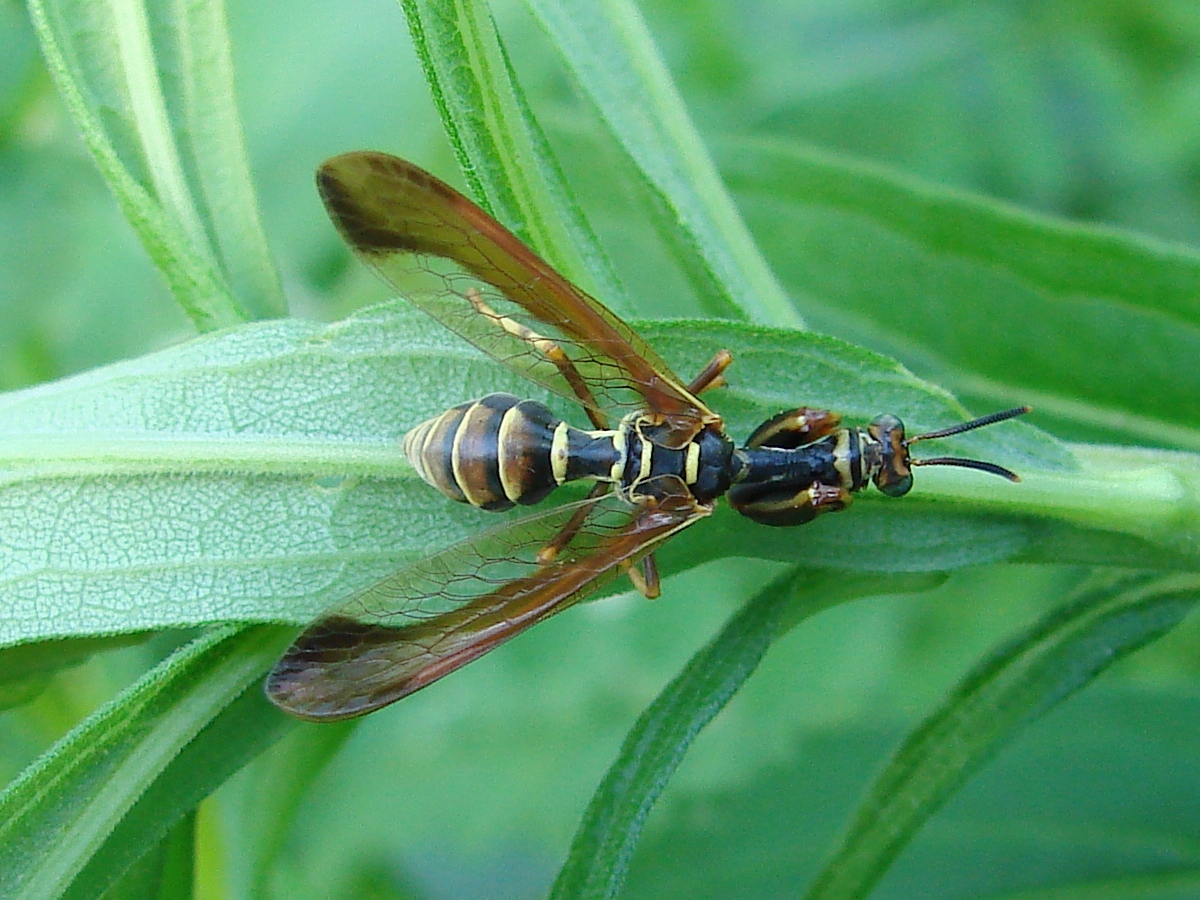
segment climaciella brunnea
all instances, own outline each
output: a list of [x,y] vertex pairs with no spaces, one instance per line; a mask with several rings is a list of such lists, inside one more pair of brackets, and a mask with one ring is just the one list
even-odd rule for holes
[[338,720],[370,712],[420,689],[574,603],[603,581],[624,571],[643,594],[653,598],[660,589],[652,553],[661,542],[710,514],[721,495],[742,515],[769,525],[797,525],[848,506],[852,494],[872,483],[890,497],[909,492],[914,466],[948,465],[974,468],[1016,481],[1018,476],[995,464],[960,458],[913,459],[908,450],[915,442],[960,433],[1022,415],[1024,406],[909,439],[899,418],[883,414],[864,427],[841,427],[839,415],[822,409],[796,408],[765,421],[740,448],[726,434],[721,420],[699,397],[722,382],[733,357],[723,350],[688,384],[679,380],[646,342],[604,306],[571,284],[487,213],[446,184],[410,163],[378,152],[354,152],[328,160],[317,173],[318,188],[330,215],[353,252],[419,308],[508,367],[582,406],[592,429],[569,426],[539,402],[498,392],[455,407],[413,428],[404,439],[403,452],[423,479],[451,499],[492,511],[538,502],[567,480],[588,479],[596,483],[588,498],[510,521],[397,572],[340,603],[302,633],[267,677],[268,698],[289,713],[309,720]]

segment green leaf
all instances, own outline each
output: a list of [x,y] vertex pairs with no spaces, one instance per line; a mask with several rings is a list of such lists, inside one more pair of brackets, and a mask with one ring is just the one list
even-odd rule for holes
[[1098,879],[1063,886],[1019,891],[992,895],[997,900],[1190,900],[1200,889],[1200,869],[1187,871],[1169,872]]
[[583,286],[593,285],[616,309],[629,307],[620,283],[584,216],[579,210],[513,72],[486,3],[475,0],[403,0],[410,31],[445,128],[473,195],[484,207],[564,274]]
[[17,645],[0,650],[0,710],[26,702],[40,692],[50,677],[64,668],[84,661],[99,652],[141,642],[150,636],[136,633],[109,637],[90,637]]
[[1200,252],[1113,230],[1056,220],[788,143],[733,144],[722,156],[723,169],[765,249],[812,324],[898,357],[921,374],[992,405],[1027,402],[1069,434],[1112,441],[1153,443],[1196,451],[1200,446],[1200,292]]
[[631,855],[646,818],[696,736],[724,706],[756,668],[774,636],[795,575],[790,571],[748,602],[713,641],[700,651],[645,711],[627,737],[618,756],[590,802],[571,847],[570,854],[549,895],[554,900],[615,896],[624,881]]
[[1099,586],[1052,614],[978,666],[902,746],[884,772],[877,778],[842,844],[806,895],[811,900],[866,897],[891,863],[918,830],[974,772],[1032,722],[1095,679],[1113,663],[1170,631],[1195,607],[1200,597],[1200,580],[1191,575],[1166,578],[1138,576]]
[[183,817],[157,846],[146,853],[111,887],[103,893],[103,900],[189,900],[193,895],[194,870],[195,812]]
[[179,3],[160,8],[153,3],[146,7],[173,130],[187,165],[198,185],[199,209],[207,234],[211,234],[229,289],[254,319],[286,315],[286,302],[260,220],[235,97],[235,79],[223,0],[208,0],[202,3]]
[[357,724],[353,721],[322,724],[299,723],[287,736],[250,765],[240,776],[250,780],[252,786],[240,794],[245,803],[234,812],[241,821],[242,832],[253,836],[254,844],[240,848],[250,871],[248,896],[269,897],[273,878],[280,869],[287,856],[287,842],[303,801],[314,782],[354,732]]
[[556,46],[576,82],[642,176],[646,185],[665,211],[659,232],[674,246],[691,281],[707,301],[704,311],[711,315],[744,316],[755,322],[781,327],[799,327],[801,319],[760,254],[720,178],[636,7],[627,0],[582,4],[529,0],[528,5]]
[[570,854],[550,893],[552,899],[613,897],[620,891],[637,841],[648,814],[699,732],[718,714],[756,668],[778,632],[834,604],[858,596],[926,589],[939,582],[937,575],[849,578],[801,570],[786,573],[748,601],[709,644],[701,649],[640,717],[590,802],[571,847]]
[[[305,621],[350,589],[477,526],[494,522],[449,505],[414,479],[397,443],[405,428],[435,411],[431,404],[460,391],[482,394],[505,378],[419,315],[394,308],[358,315],[341,327],[286,321],[258,324],[3,398],[0,416],[16,454],[3,462],[3,503],[30,532],[6,534],[17,542],[4,549],[7,581],[0,645],[40,636],[141,631],[134,623],[248,620]],[[453,377],[432,367],[444,362],[457,368]],[[442,397],[429,398],[428,388],[440,381]]]
[[[968,897],[1011,900],[1184,900],[1193,896],[1200,857],[1191,838],[1198,792],[1188,761],[1200,731],[1200,704],[1190,684],[1133,686],[1127,675],[1174,644],[1184,650],[1195,643],[1189,624],[1118,666],[1027,729],[964,787],[923,827],[870,896],[883,898]],[[832,699],[814,695],[813,644],[823,639],[852,640],[875,605],[869,601],[852,609],[828,611],[776,646],[742,694],[702,737],[652,819],[635,857],[623,898],[642,900],[665,897],[798,897],[827,860],[870,783],[904,736],[896,730],[915,706],[911,683]],[[843,682],[914,677],[929,665],[910,644],[911,666],[872,673],[873,656],[896,639],[893,631],[858,654],[848,647],[840,666],[859,670],[834,676]],[[769,711],[777,716],[816,716],[816,722],[796,729],[793,742],[769,748],[754,765],[762,737],[741,738],[736,732]],[[955,625],[966,628],[998,596],[982,593]],[[696,770],[718,767],[723,757],[736,764],[705,779]],[[809,652],[793,652],[784,667],[770,665],[801,643]],[[797,696],[789,667],[810,690]],[[841,619],[850,631],[823,629],[833,619]],[[704,741],[724,725],[726,742]]]
[[0,796],[0,893],[18,900],[96,897],[114,883],[135,861],[158,844],[170,827],[242,764],[278,738],[292,723],[268,705],[257,686],[262,675],[292,634],[286,629],[227,627],[187,645],[105,707],[96,712],[26,770]]
[[[85,0],[30,0],[30,10],[47,64],[92,156],[150,257],[165,276],[178,302],[201,331],[245,320],[244,305],[260,314],[279,314],[284,306],[257,217],[233,97],[222,8],[210,3],[203,10],[177,5],[153,12],[136,3],[108,6]],[[165,72],[160,68],[163,56],[173,57],[178,67]],[[199,206],[189,169],[198,183],[205,205]],[[212,246],[212,234],[219,234],[220,253]]]
[[[411,477],[396,451],[396,437],[421,418],[493,388],[528,389],[432,328],[376,310],[331,328],[292,323],[235,333],[0,401],[0,643],[77,633],[81,641],[23,644],[0,662],[19,681],[23,662],[49,672],[114,631],[241,618],[299,620],[367,579],[499,520],[450,504]],[[710,131],[828,132],[830,144],[909,159],[925,171],[1088,216],[1120,216],[1184,235],[1195,233],[1195,14],[1176,4],[1017,14],[1002,5],[798,12],[786,4],[729,12],[672,2],[654,9],[656,31]],[[1029,399],[1069,435],[1197,449],[1190,253],[1117,236],[1106,244],[1059,223],[1030,221],[968,198],[958,207],[834,160],[808,181],[786,175],[792,150],[754,157],[759,187],[738,194],[799,306],[821,327],[890,354],[968,397],[978,412]],[[1198,466],[1194,455],[1060,445],[1017,423],[957,441],[963,452],[1007,462],[1026,477],[1017,487],[969,473],[922,472],[914,495],[896,504],[865,494],[852,510],[797,530],[764,530],[724,510],[663,549],[664,573],[731,555],[857,571],[942,569],[1003,560],[1196,570]],[[252,295],[270,293],[245,177],[213,183],[200,168],[239,166],[240,137],[231,144],[227,52],[206,54],[221,27],[215,8],[66,5],[43,0],[47,54],[96,129],[88,139],[129,171],[122,203],[202,327],[242,318],[212,287],[262,315]],[[541,851],[502,843],[559,818],[581,796],[604,722],[630,712],[640,668],[617,665],[584,705],[554,675],[528,682],[524,640],[388,714],[400,724],[342,768],[338,799],[384,760],[396,786],[368,782],[340,821],[352,825],[333,871],[368,873],[345,895],[394,894],[393,868],[369,869],[390,836],[388,861],[430,858],[471,889],[452,843],[492,804],[486,850],[523,861]],[[576,14],[601,40],[579,42],[570,20],[553,30],[574,76],[664,208],[655,224],[711,310],[731,314],[738,284],[728,205],[697,140],[634,9],[615,3]],[[950,423],[965,412],[947,396],[889,362],[838,343],[692,321],[644,328],[686,375],[722,344],[738,352],[732,389],[712,395],[739,439],[765,415],[803,402],[829,405],[859,420],[894,408],[915,428]],[[1030,792],[1077,814],[1075,843],[1113,867],[1088,871],[1057,896],[1189,895],[1197,865],[1188,842],[1185,722],[1198,721],[1191,702],[1139,719],[1133,707],[1098,730],[1084,715],[1004,785],[1034,785],[1055,752],[1071,772],[1085,741],[1108,766],[1116,743],[1171,745],[1094,801],[1146,807],[1138,835],[1173,811],[1179,821],[1154,832],[1145,875],[1099,879],[1123,865],[1120,818],[1099,819],[1052,788]],[[587,227],[556,181],[552,164],[481,6],[460,5],[441,20],[438,50],[462,120],[485,118],[467,170],[500,175],[477,195],[524,197],[504,220],[546,222],[544,251],[576,279],[596,261],[554,243]],[[296,202],[275,218],[302,224],[289,162],[328,151],[331,108],[311,98],[384,88],[403,47],[374,72],[311,64],[325,29],[303,37],[256,11],[259,32],[239,36],[239,56],[263,62],[254,145]],[[283,725],[252,687],[203,755],[175,757],[128,817],[73,883],[90,896],[141,852],[120,889],[144,896],[169,853],[159,830]],[[810,666],[815,655],[847,683],[890,680],[889,655],[924,650],[903,616],[862,603],[831,643],[859,653],[813,653],[829,617],[805,625],[808,654],[789,659],[804,679],[826,683]],[[723,873],[683,895],[741,896],[777,858],[792,865],[756,802],[736,835],[703,793],[690,808],[693,840]],[[787,738],[807,773],[829,756],[862,778],[857,738],[912,700],[896,690],[800,707]],[[62,154],[44,99],[34,90],[2,135],[36,157],[46,143]],[[330,746],[285,754],[267,808],[290,810]],[[1026,835],[1029,818],[1011,814],[985,849],[1063,874],[1058,834],[1012,851],[1003,828]],[[775,827],[826,806],[827,783],[770,781]],[[48,334],[86,330],[52,278],[14,302],[48,311],[37,323]],[[19,378],[72,368],[35,327],[5,360]],[[770,568],[745,562],[719,565],[666,585],[670,596],[708,602],[710,574]],[[745,793],[775,749],[758,746],[712,778]],[[326,245],[290,250],[325,291],[333,268]],[[157,184],[186,186],[199,231],[183,227]],[[954,576],[980,584],[1045,577],[1045,571],[1002,567]],[[574,792],[530,789],[559,760],[582,780]],[[986,631],[947,608],[939,625],[971,647]],[[27,230],[26,209],[50,205],[36,187],[15,195],[12,230]],[[766,298],[782,296],[757,256],[744,255],[742,288],[763,275]],[[633,610],[618,602],[575,611],[548,629]],[[946,851],[919,866],[937,886],[964,853]],[[1182,694],[1194,654],[1181,639],[1172,651]],[[672,640],[695,621],[660,603]],[[675,177],[686,161],[710,180],[703,191]],[[107,78],[138,91],[136,122]],[[90,282],[75,289],[132,332],[104,301]],[[978,618],[1013,613],[980,592]],[[531,653],[571,655],[537,631]],[[483,707],[470,691],[482,682],[503,697]],[[661,876],[681,867],[679,854],[650,860]],[[316,803],[297,819],[325,819],[334,802]],[[278,847],[283,830],[270,830],[250,852]],[[305,867],[333,841],[299,847]],[[155,146],[157,181],[143,162],[143,142]],[[700,705],[683,708],[675,724],[702,721]],[[996,820],[992,804],[971,822],[980,830]],[[548,178],[548,188],[522,189],[520,179]],[[301,5],[292,19],[329,20]],[[703,844],[712,831],[743,843]],[[626,662],[650,647],[628,640]],[[289,274],[306,301],[318,291]],[[149,736],[139,752],[165,759]],[[337,879],[301,888],[339,892]],[[621,303],[600,275],[598,295]],[[506,680],[470,680],[508,667]],[[530,755],[531,732],[550,739]],[[818,842],[801,828],[800,851]],[[850,639],[873,635],[869,653]]]
[[[503,520],[448,501],[417,479],[401,456],[399,439],[406,429],[456,403],[500,388],[528,394],[528,384],[469,349],[431,321],[401,304],[387,304],[327,327],[293,320],[255,324],[0,399],[0,544],[4,557],[0,645],[45,638],[119,633],[229,621],[305,622],[329,604],[406,563]],[[1186,454],[1080,449],[1079,458],[1027,425],[1008,423],[946,443],[956,452],[990,459],[1022,472],[1023,486],[973,472],[923,470],[916,491],[899,502],[865,495],[850,512],[827,517],[797,533],[740,520],[726,510],[667,544],[660,558],[667,574],[730,555],[878,571],[938,570],[1038,553],[1044,561],[1108,561],[1169,568],[1196,567],[1198,461]],[[728,346],[739,361],[728,375],[735,386],[712,398],[736,438],[798,397],[788,397],[798,378],[805,386],[803,401],[841,409],[859,421],[888,408],[903,414],[914,430],[959,422],[966,414],[944,394],[881,357],[828,338],[727,323],[647,323],[643,331],[670,356],[693,361]],[[876,552],[847,556],[844,547],[869,541]]]

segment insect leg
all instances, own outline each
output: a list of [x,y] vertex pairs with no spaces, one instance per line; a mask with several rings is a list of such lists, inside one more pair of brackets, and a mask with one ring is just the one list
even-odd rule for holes
[[785,491],[755,490],[743,491],[737,486],[727,495],[731,504],[736,511],[760,523],[775,526],[792,526],[806,524],[821,514],[845,509],[851,502],[852,496],[844,487],[815,483],[792,494]]
[[[537,552],[536,560],[539,565],[545,565],[553,561],[558,555],[575,537],[585,522],[591,510],[589,506],[584,505],[580,507],[554,537]],[[586,499],[591,500],[603,495],[608,491],[611,485],[605,482],[599,482],[594,486]]]
[[811,486],[796,497],[797,505],[802,505],[806,500],[814,518],[821,513],[844,510],[850,503],[852,498],[850,493],[843,487],[834,487],[818,483]]
[[516,320],[495,311],[484,300],[480,291],[473,287],[465,291],[466,297],[476,311],[492,320],[509,334],[528,343],[558,368],[585,409],[590,420],[597,429],[605,430],[609,428],[607,418],[599,408],[593,394],[571,359],[557,343],[539,334]]
[[778,414],[765,422],[756,429],[747,440],[747,447],[763,447],[794,448],[820,439],[836,431],[840,424],[841,416],[827,410],[802,407]]
[[644,557],[637,563],[623,563],[622,566],[633,585],[646,599],[656,599],[661,594],[658,569],[653,553]]
[[[584,524],[590,512],[589,506],[582,506],[552,539],[540,548],[536,555],[536,560],[539,565],[546,565],[554,561],[558,555],[575,537]],[[660,594],[659,576],[654,558],[651,553],[635,564],[626,560],[620,564],[637,590],[649,599],[656,599]],[[587,499],[594,499],[602,495],[610,488],[609,484],[601,482],[594,486]]]
[[722,373],[733,361],[732,354],[726,349],[721,349],[688,386],[689,393],[697,395],[709,389],[724,386],[725,382]]

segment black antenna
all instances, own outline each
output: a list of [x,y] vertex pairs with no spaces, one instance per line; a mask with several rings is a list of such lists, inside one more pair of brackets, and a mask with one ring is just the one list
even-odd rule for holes
[[[1010,419],[1030,412],[1032,407],[1022,406],[980,417],[967,422],[936,431],[921,434],[907,440],[905,446],[924,440],[941,438],[959,434]],[[917,466],[943,465],[974,469],[1003,477],[1013,482],[1020,482],[1019,476],[1013,472],[996,464],[963,458],[951,457],[939,457],[926,459],[911,459],[909,465]]]
[[963,423],[939,430],[918,435],[908,439],[906,445],[929,439],[936,439],[955,435],[990,425],[1031,412],[1031,406],[1022,406],[1000,412],[994,413]]
[[909,466],[921,466],[942,465],[973,469],[1001,476],[1013,482],[1020,482],[1020,477],[1014,472],[995,464],[966,458],[944,457],[924,459],[910,459]]

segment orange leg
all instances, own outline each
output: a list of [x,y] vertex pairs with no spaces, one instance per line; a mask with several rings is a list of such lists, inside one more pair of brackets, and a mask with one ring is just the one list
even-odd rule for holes
[[[560,552],[574,539],[591,511],[592,507],[586,505],[579,508],[553,539],[539,550],[536,556],[536,561],[541,565],[545,565],[555,560]],[[599,482],[594,486],[586,499],[590,500],[601,496],[609,490],[611,486],[608,482]]]
[[827,410],[802,407],[778,414],[765,422],[756,429],[747,440],[747,446],[754,447],[766,446],[770,447],[793,448],[818,440],[836,431],[840,424],[841,419],[840,415]]
[[622,565],[634,587],[647,599],[654,599],[660,596],[661,591],[658,571],[653,552],[644,557],[636,564],[626,563]]
[[688,386],[689,392],[697,396],[707,390],[722,386],[726,383],[722,373],[733,361],[732,353],[722,348]]
[[815,484],[797,496],[797,501],[806,500],[813,512],[814,517],[826,512],[844,510],[851,502],[852,498],[850,493],[842,487],[834,487],[822,484]]
[[734,509],[757,522],[774,526],[792,526],[806,524],[821,514],[845,509],[851,503],[852,495],[843,488],[817,483],[791,494],[759,492],[757,497],[752,489],[748,495],[736,484],[727,496]]
[[[591,510],[591,506],[584,506],[578,509],[553,539],[542,547],[536,555],[536,560],[539,565],[546,565],[553,562],[562,551],[575,538]],[[650,600],[660,596],[660,582],[653,554],[649,554],[634,564],[628,561],[621,563],[621,567],[626,573],[637,590]],[[594,486],[587,499],[593,499],[602,495],[612,486],[603,482]]]
[[507,333],[528,343],[557,367],[583,406],[594,426],[601,430],[609,430],[607,418],[600,409],[588,385],[566,352],[555,342],[539,334],[516,320],[495,311],[483,299],[481,292],[476,288],[469,288],[465,293],[468,300],[477,312],[491,319]]

